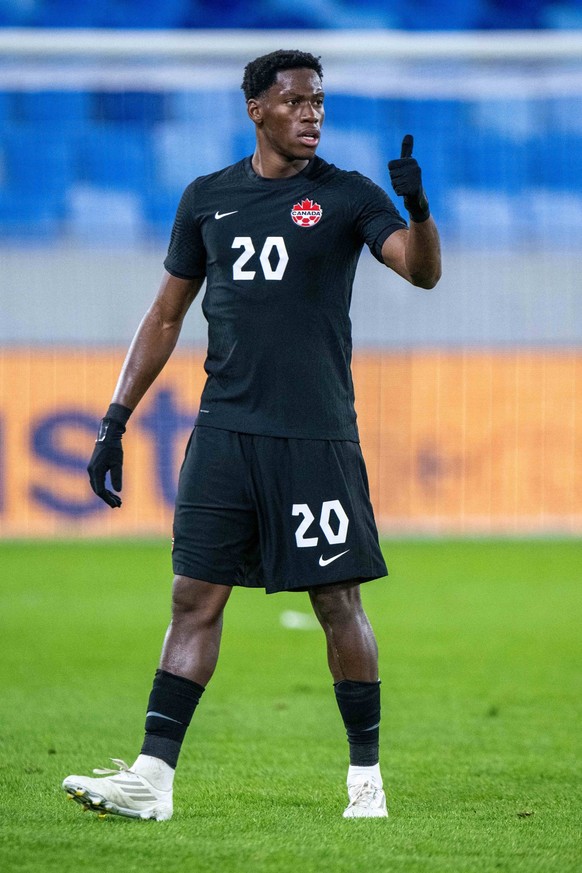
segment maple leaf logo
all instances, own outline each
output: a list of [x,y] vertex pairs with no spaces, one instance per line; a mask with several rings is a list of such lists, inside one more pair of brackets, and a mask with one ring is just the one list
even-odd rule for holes
[[318,223],[322,217],[322,209],[320,205],[308,198],[304,198],[299,202],[293,205],[291,212],[291,217],[295,224],[301,227],[311,227]]

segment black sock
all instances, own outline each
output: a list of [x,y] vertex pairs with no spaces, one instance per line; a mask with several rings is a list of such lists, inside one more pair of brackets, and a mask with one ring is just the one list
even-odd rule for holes
[[349,745],[350,764],[358,766],[372,766],[378,763],[379,759],[380,692],[380,682],[360,682],[348,680],[343,680],[334,684],[334,689],[338,706],[346,728]]
[[158,669],[155,675],[153,686],[149,699],[145,725],[146,734],[140,753],[162,759],[172,768],[176,767],[182,743],[194,712],[204,691],[204,687],[186,678]]

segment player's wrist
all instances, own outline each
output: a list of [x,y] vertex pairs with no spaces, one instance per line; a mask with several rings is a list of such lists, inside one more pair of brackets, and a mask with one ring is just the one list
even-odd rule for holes
[[420,193],[412,197],[404,197],[404,204],[409,214],[411,220],[415,223],[424,223],[430,216],[429,202],[423,189],[421,189]]
[[106,443],[109,444],[119,441],[119,446],[121,438],[126,429],[125,425],[133,412],[129,408],[117,403],[111,403],[106,414],[100,422],[98,434],[96,442],[98,445]]
[[133,411],[127,407],[117,403],[111,403],[108,408],[107,412],[104,419],[110,420],[124,427],[124,429]]

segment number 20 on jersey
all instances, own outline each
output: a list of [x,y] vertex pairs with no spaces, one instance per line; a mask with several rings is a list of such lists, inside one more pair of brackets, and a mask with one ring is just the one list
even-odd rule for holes
[[[270,281],[279,281],[283,278],[289,259],[284,240],[281,236],[268,236],[259,254],[259,261],[265,280]],[[249,281],[254,279],[257,271],[253,269],[244,269],[256,253],[255,247],[251,237],[243,236],[238,236],[234,238],[231,248],[236,249],[242,249],[242,252],[233,265],[233,279],[237,281]],[[276,266],[271,264],[271,256],[274,251],[277,253],[278,259]]]

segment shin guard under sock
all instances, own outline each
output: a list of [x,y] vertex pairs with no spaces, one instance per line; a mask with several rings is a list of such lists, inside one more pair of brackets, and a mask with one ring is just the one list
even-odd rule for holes
[[141,754],[159,758],[164,761],[172,768],[176,767],[182,743],[194,712],[204,691],[204,687],[186,678],[158,669],[155,675],[153,686],[149,699],[145,725],[146,734],[141,750]]
[[349,745],[350,765],[370,767],[379,762],[380,690],[380,682],[360,682],[348,680],[343,680],[333,685],[339,709],[345,725]]

